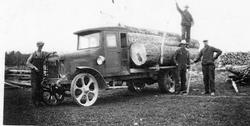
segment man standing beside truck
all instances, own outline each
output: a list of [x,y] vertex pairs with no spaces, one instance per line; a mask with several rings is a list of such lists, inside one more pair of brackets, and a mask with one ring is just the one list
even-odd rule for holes
[[32,95],[32,101],[35,106],[39,106],[42,105],[42,89],[41,84],[43,77],[43,66],[46,56],[48,56],[50,53],[42,51],[43,45],[44,47],[44,42],[39,41],[38,43],[37,41],[37,51],[36,51],[29,56],[31,57],[28,58],[26,63],[29,68],[31,68],[31,77]]
[[176,87],[180,85],[179,82],[180,79],[181,81],[181,85],[179,90],[177,87],[177,93],[186,93],[186,72],[190,65],[190,56],[189,52],[186,48],[186,44],[187,44],[185,40],[182,40],[179,46],[181,47],[175,52],[174,57],[174,61],[177,67],[177,71],[176,69],[177,75],[176,80],[175,84],[176,82]]
[[[205,92],[201,93],[204,94],[209,94],[211,92],[212,97],[214,94],[215,96],[215,66],[214,62],[222,53],[222,51],[221,50],[208,45],[208,40],[203,40],[204,46],[204,47],[200,52],[198,55],[197,59],[193,61],[195,62],[192,63],[196,63],[201,60],[201,56],[202,58],[202,65],[203,79],[205,87]],[[214,53],[216,53],[215,57],[214,54]]]
[[186,9],[182,10],[181,10],[177,2],[176,1],[176,5],[177,9],[181,15],[181,26],[182,36],[181,34],[182,40],[184,40],[184,38],[189,45],[190,40],[191,28],[192,25],[193,27],[194,22],[193,18],[189,11],[188,10],[189,7],[186,5],[184,8]]

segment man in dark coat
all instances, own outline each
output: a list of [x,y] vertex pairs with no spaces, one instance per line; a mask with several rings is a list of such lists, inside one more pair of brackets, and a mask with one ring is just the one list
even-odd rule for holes
[[188,10],[189,7],[186,5],[184,10],[181,10],[177,2],[176,1],[176,5],[177,9],[181,15],[181,24],[182,30],[181,28],[182,34],[182,40],[184,40],[184,38],[189,45],[190,40],[191,28],[192,25],[193,27],[194,21],[192,17],[192,16]]
[[176,70],[177,74],[176,81],[176,86],[179,86],[180,84],[179,85],[179,80],[181,80],[181,83],[180,89],[177,89],[177,93],[186,93],[186,72],[189,67],[190,63],[190,56],[189,52],[186,48],[186,41],[184,40],[182,40],[180,44],[180,48],[175,52],[174,57],[174,61],[177,67],[177,72]]
[[[194,63],[196,63],[201,60],[201,56],[202,58],[202,65],[203,79],[205,87],[205,92],[201,93],[204,94],[209,94],[211,91],[211,95],[215,95],[215,66],[214,62],[222,53],[222,51],[221,50],[208,45],[208,40],[204,40],[204,47],[200,52],[196,60],[194,60]],[[216,54],[214,57],[214,53],[216,53]]]

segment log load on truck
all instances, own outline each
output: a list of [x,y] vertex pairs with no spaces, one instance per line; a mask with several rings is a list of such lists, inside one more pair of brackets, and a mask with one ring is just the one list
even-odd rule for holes
[[[100,90],[107,89],[114,89],[126,87],[131,91],[141,91],[146,84],[148,85],[158,83],[160,92],[168,92],[170,88],[174,86],[176,74],[175,73],[175,65],[173,62],[173,56],[182,38],[178,34],[152,30],[135,28],[135,27],[124,26],[122,27],[102,27],[83,30],[73,33],[77,35],[77,51],[70,53],[52,55],[46,60],[44,80],[42,84],[44,88],[43,93],[45,102],[50,105],[55,105],[61,103],[64,97],[69,95],[73,97],[77,104],[84,106],[90,106],[94,104],[97,99]],[[192,39],[189,46],[189,51],[192,59],[198,55],[199,43],[197,40]]]
[[[128,33],[128,38],[130,45],[130,55],[133,62],[136,66],[150,66],[158,64],[165,65],[175,65],[173,61],[173,56],[175,52],[179,47],[178,46],[181,40],[179,35],[167,33],[169,35],[165,36],[165,38],[163,42],[162,39],[163,36],[151,35],[144,34],[138,33]],[[191,55],[191,59],[195,58],[195,57],[198,53],[199,45],[198,41],[194,40],[191,40],[190,45],[191,45],[189,49],[188,49]],[[161,62],[160,64],[160,58],[162,54],[163,60],[162,64]],[[163,46],[163,48],[160,47]]]

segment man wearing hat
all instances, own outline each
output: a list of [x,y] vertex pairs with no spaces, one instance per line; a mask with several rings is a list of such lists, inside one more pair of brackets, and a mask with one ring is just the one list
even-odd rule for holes
[[186,48],[187,43],[186,42],[185,40],[182,40],[180,44],[179,43],[180,48],[176,51],[173,58],[174,58],[174,61],[177,67],[176,72],[177,72],[176,77],[177,75],[176,80],[176,86],[177,88],[180,84],[179,85],[179,80],[181,80],[181,84],[180,89],[176,88],[177,89],[177,93],[186,93],[186,72],[189,67],[190,63],[190,56],[189,52]]
[[36,44],[37,46],[37,50],[33,53],[31,54],[29,58],[28,58],[26,63],[29,68],[31,68],[31,77],[32,95],[32,101],[35,106],[40,106],[42,101],[42,92],[41,84],[43,77],[43,64],[45,60],[46,56],[50,55],[48,54],[50,53],[42,51],[43,45],[44,47],[44,42],[40,41]]
[[[207,94],[211,93],[211,95],[215,95],[215,66],[214,62],[222,53],[222,51],[221,50],[208,45],[208,40],[203,40],[204,46],[204,47],[200,52],[198,56],[194,62],[195,63],[196,63],[201,60],[201,56],[202,58],[202,65],[203,79],[205,87],[205,92],[201,93],[203,94]],[[216,53],[215,57],[214,54],[214,53]]]
[[186,5],[184,8],[186,9],[182,10],[181,10],[177,2],[176,1],[176,5],[177,9],[181,15],[182,21],[181,19],[181,24],[182,30],[181,28],[182,34],[182,40],[184,40],[184,38],[189,45],[190,40],[190,36],[191,32],[190,34],[191,30],[191,26],[193,26],[194,22],[192,16],[188,10],[189,7]]

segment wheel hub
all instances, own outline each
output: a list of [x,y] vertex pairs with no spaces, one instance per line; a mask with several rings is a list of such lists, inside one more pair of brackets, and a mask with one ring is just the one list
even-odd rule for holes
[[84,94],[88,94],[90,91],[87,89],[85,89],[83,90]]

